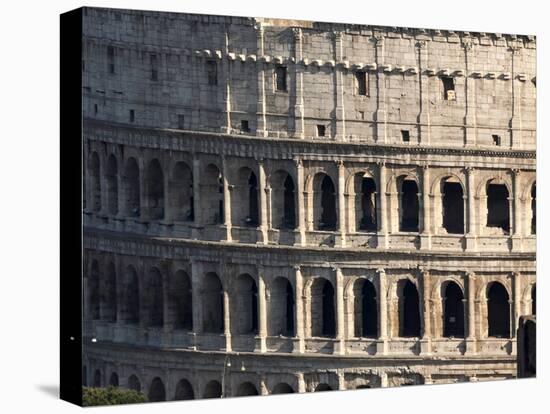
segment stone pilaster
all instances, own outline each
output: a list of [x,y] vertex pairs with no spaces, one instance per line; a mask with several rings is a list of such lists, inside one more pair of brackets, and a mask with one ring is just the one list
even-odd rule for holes
[[430,116],[430,79],[429,75],[425,73],[425,70],[428,66],[429,50],[428,52],[428,42],[424,41],[418,41],[415,45],[418,52],[418,65],[419,63],[418,73],[420,97],[420,110],[418,118],[419,128],[419,143],[424,144],[429,144],[431,139]]
[[192,237],[196,239],[200,237],[199,233],[198,228],[202,226],[202,219],[201,196],[201,184],[200,180],[201,172],[201,168],[200,157],[195,153],[193,156],[193,203],[194,221],[194,225],[192,231],[193,232]]
[[421,236],[420,234],[421,247],[424,249],[431,249],[431,235],[432,231],[431,226],[431,214],[432,210],[430,204],[429,185],[430,181],[429,174],[429,169],[428,165],[424,165],[421,167],[422,175],[422,194],[419,202],[421,215],[420,220]]
[[387,278],[386,273],[384,269],[377,269],[378,279],[378,293],[379,315],[379,340],[377,344],[377,354],[383,355],[387,354],[388,348],[388,331],[387,308]]
[[466,250],[471,251],[475,250],[477,245],[476,241],[478,230],[477,220],[476,215],[475,192],[475,188],[474,184],[475,180],[475,170],[471,167],[467,167],[465,168],[467,180],[467,223],[466,246]]
[[431,284],[431,280],[430,274],[428,270],[421,270],[422,290],[422,309],[423,321],[422,326],[421,353],[428,355],[432,353],[432,346],[431,341],[432,337],[431,322],[431,301],[430,296]]
[[476,111],[477,107],[476,92],[476,76],[471,73],[474,68],[472,60],[474,59],[473,48],[473,43],[470,41],[463,41],[462,45],[464,49],[465,63],[465,114],[464,118],[465,132],[465,139],[464,146],[472,146],[476,144],[477,136],[477,124]]
[[303,77],[304,67],[302,62],[303,58],[302,31],[300,28],[293,28],[295,55],[295,62],[294,66],[295,70],[295,78],[294,91],[291,91],[295,94],[294,117],[294,137],[302,139],[305,137],[304,129],[305,125],[304,118],[304,109],[303,86]]
[[376,96],[377,98],[376,110],[374,116],[376,124],[376,142],[383,143],[387,143],[387,111],[385,79],[386,76],[383,70],[385,63],[385,57],[384,38],[381,36],[372,37],[373,39],[375,50],[375,56],[377,68],[376,74],[377,92]]
[[298,229],[298,240],[295,244],[303,246],[307,245],[306,244],[306,217],[305,202],[304,198],[305,194],[304,189],[305,182],[304,181],[304,175],[303,164],[301,159],[295,159],[296,171],[296,181],[297,179],[296,188],[297,199]]
[[334,269],[335,273],[336,289],[336,316],[337,320],[336,333],[336,341],[334,349],[334,354],[345,355],[345,323],[344,300],[344,277],[341,268],[338,267]]
[[230,313],[230,301],[228,289],[225,287],[223,291],[223,301],[224,323],[225,349],[226,352],[231,352],[232,350],[231,340]]
[[475,274],[470,272],[466,274],[467,286],[468,306],[468,312],[467,325],[468,329],[466,339],[466,354],[477,354],[476,331],[476,321],[475,302],[476,278]]
[[231,210],[231,198],[227,167],[227,163],[226,158],[222,155],[222,164],[223,186],[224,202],[223,206],[224,214],[224,224],[226,231],[226,241],[231,243],[232,239],[232,233]]
[[256,66],[257,70],[257,120],[256,135],[262,137],[267,137],[268,134],[267,129],[266,113],[265,72],[265,64],[258,59],[264,55],[264,28],[261,23],[256,23],[257,35],[257,62]]
[[378,162],[379,173],[378,174],[379,180],[377,188],[379,203],[379,207],[377,212],[378,230],[378,239],[377,244],[379,248],[388,248],[388,227],[387,218],[389,213],[388,208],[386,189],[387,182],[386,173],[387,168],[385,162]]
[[295,274],[295,325],[296,335],[294,339],[293,353],[302,353],[305,351],[304,336],[304,325],[303,296],[303,280],[301,270],[299,266],[294,266]]
[[511,213],[510,218],[512,221],[513,228],[512,239],[512,251],[523,251],[522,222],[522,213],[520,196],[521,188],[520,184],[521,178],[521,171],[517,169],[513,169],[512,172],[513,196],[511,206],[512,215]]
[[[336,64],[334,68],[334,81],[336,94],[335,105],[335,109],[334,113],[336,126],[335,137],[336,141],[346,141],[346,133],[345,116],[346,118],[344,95],[345,94],[344,77],[341,67]],[[334,54],[335,62],[341,62],[343,59],[343,47],[342,40],[343,32],[333,32],[334,40]]]
[[267,316],[266,295],[266,291],[264,277],[263,273],[264,269],[263,266],[258,266],[258,314],[259,324],[258,328],[259,346],[259,351],[263,353],[267,350],[266,342],[267,332]]
[[259,182],[260,206],[260,224],[261,240],[263,244],[268,244],[268,214],[267,199],[266,178],[264,164],[263,160],[258,160]]
[[346,245],[346,225],[345,202],[345,196],[344,192],[345,188],[345,167],[343,161],[337,162],[338,176],[338,184],[337,188],[338,194],[338,214],[339,242],[340,246],[345,247]]

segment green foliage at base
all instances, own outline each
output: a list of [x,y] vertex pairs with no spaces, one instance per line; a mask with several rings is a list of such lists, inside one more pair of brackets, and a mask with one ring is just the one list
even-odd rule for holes
[[131,390],[109,386],[106,388],[83,387],[83,405],[86,406],[111,405],[141,403],[147,402],[147,398],[143,393]]

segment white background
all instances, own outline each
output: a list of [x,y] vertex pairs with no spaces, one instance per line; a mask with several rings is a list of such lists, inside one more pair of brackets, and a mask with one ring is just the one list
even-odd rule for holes
[[547,279],[548,221],[543,213],[549,210],[546,180],[550,168],[544,165],[550,154],[547,139],[549,108],[545,93],[549,93],[549,81],[548,12],[542,1],[449,0],[431,1],[353,1],[271,0],[266,2],[237,0],[170,1],[166,0],[102,1],[43,1],[3,0],[0,9],[0,121],[0,232],[2,243],[0,254],[0,411],[6,413],[72,413],[80,409],[58,399],[59,259],[59,14],[82,5],[202,13],[303,19],[366,24],[528,34],[537,34],[538,62],[538,210],[538,322],[538,378],[487,383],[427,386],[283,396],[138,405],[110,408],[111,412],[164,412],[168,413],[222,410],[231,414],[254,410],[269,413],[315,411],[319,413],[340,411],[369,412],[379,409],[391,412],[402,410],[454,413],[493,413],[550,412],[544,405],[550,393],[548,374],[548,337],[547,306],[544,299],[549,290]]

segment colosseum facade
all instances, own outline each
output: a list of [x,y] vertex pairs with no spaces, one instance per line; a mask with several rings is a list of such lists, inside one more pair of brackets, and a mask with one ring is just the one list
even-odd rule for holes
[[83,41],[84,215],[84,384],[98,386],[115,385],[141,390],[153,401],[505,379],[516,376],[516,329],[520,315],[535,313],[536,183],[536,42],[533,36],[137,11],[85,8]]

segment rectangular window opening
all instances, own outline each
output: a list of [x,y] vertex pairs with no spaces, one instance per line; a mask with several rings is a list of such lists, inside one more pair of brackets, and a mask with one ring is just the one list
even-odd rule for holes
[[98,111],[98,105],[96,104],[94,104],[94,114],[97,115]]
[[115,73],[114,54],[114,49],[112,46],[108,46],[107,50],[108,66],[109,72],[110,74],[114,74]]
[[247,120],[241,120],[241,131],[244,132],[250,132],[249,123],[249,121]]
[[443,86],[444,94],[444,99],[447,100],[456,100],[455,87],[454,80],[452,77],[446,76],[442,76],[441,78]]
[[212,60],[208,60],[206,63],[207,68],[207,72],[208,84],[213,86],[217,85],[217,65],[216,61]]
[[178,129],[184,129],[184,115],[180,114],[178,114]]
[[501,137],[498,135],[492,135],[493,143],[496,146],[501,146]]
[[133,109],[129,111],[129,118],[130,122],[134,122],[135,118],[135,113]]
[[407,130],[401,130],[402,141],[405,142],[410,142],[410,132]]
[[287,70],[286,66],[278,66],[275,68],[276,86],[276,90],[279,91],[287,91]]
[[325,137],[326,129],[325,125],[319,125],[321,124],[317,125],[317,136],[320,137]]
[[356,73],[355,71],[356,85],[356,91],[357,95],[367,96],[367,73],[362,71],[357,71]]

